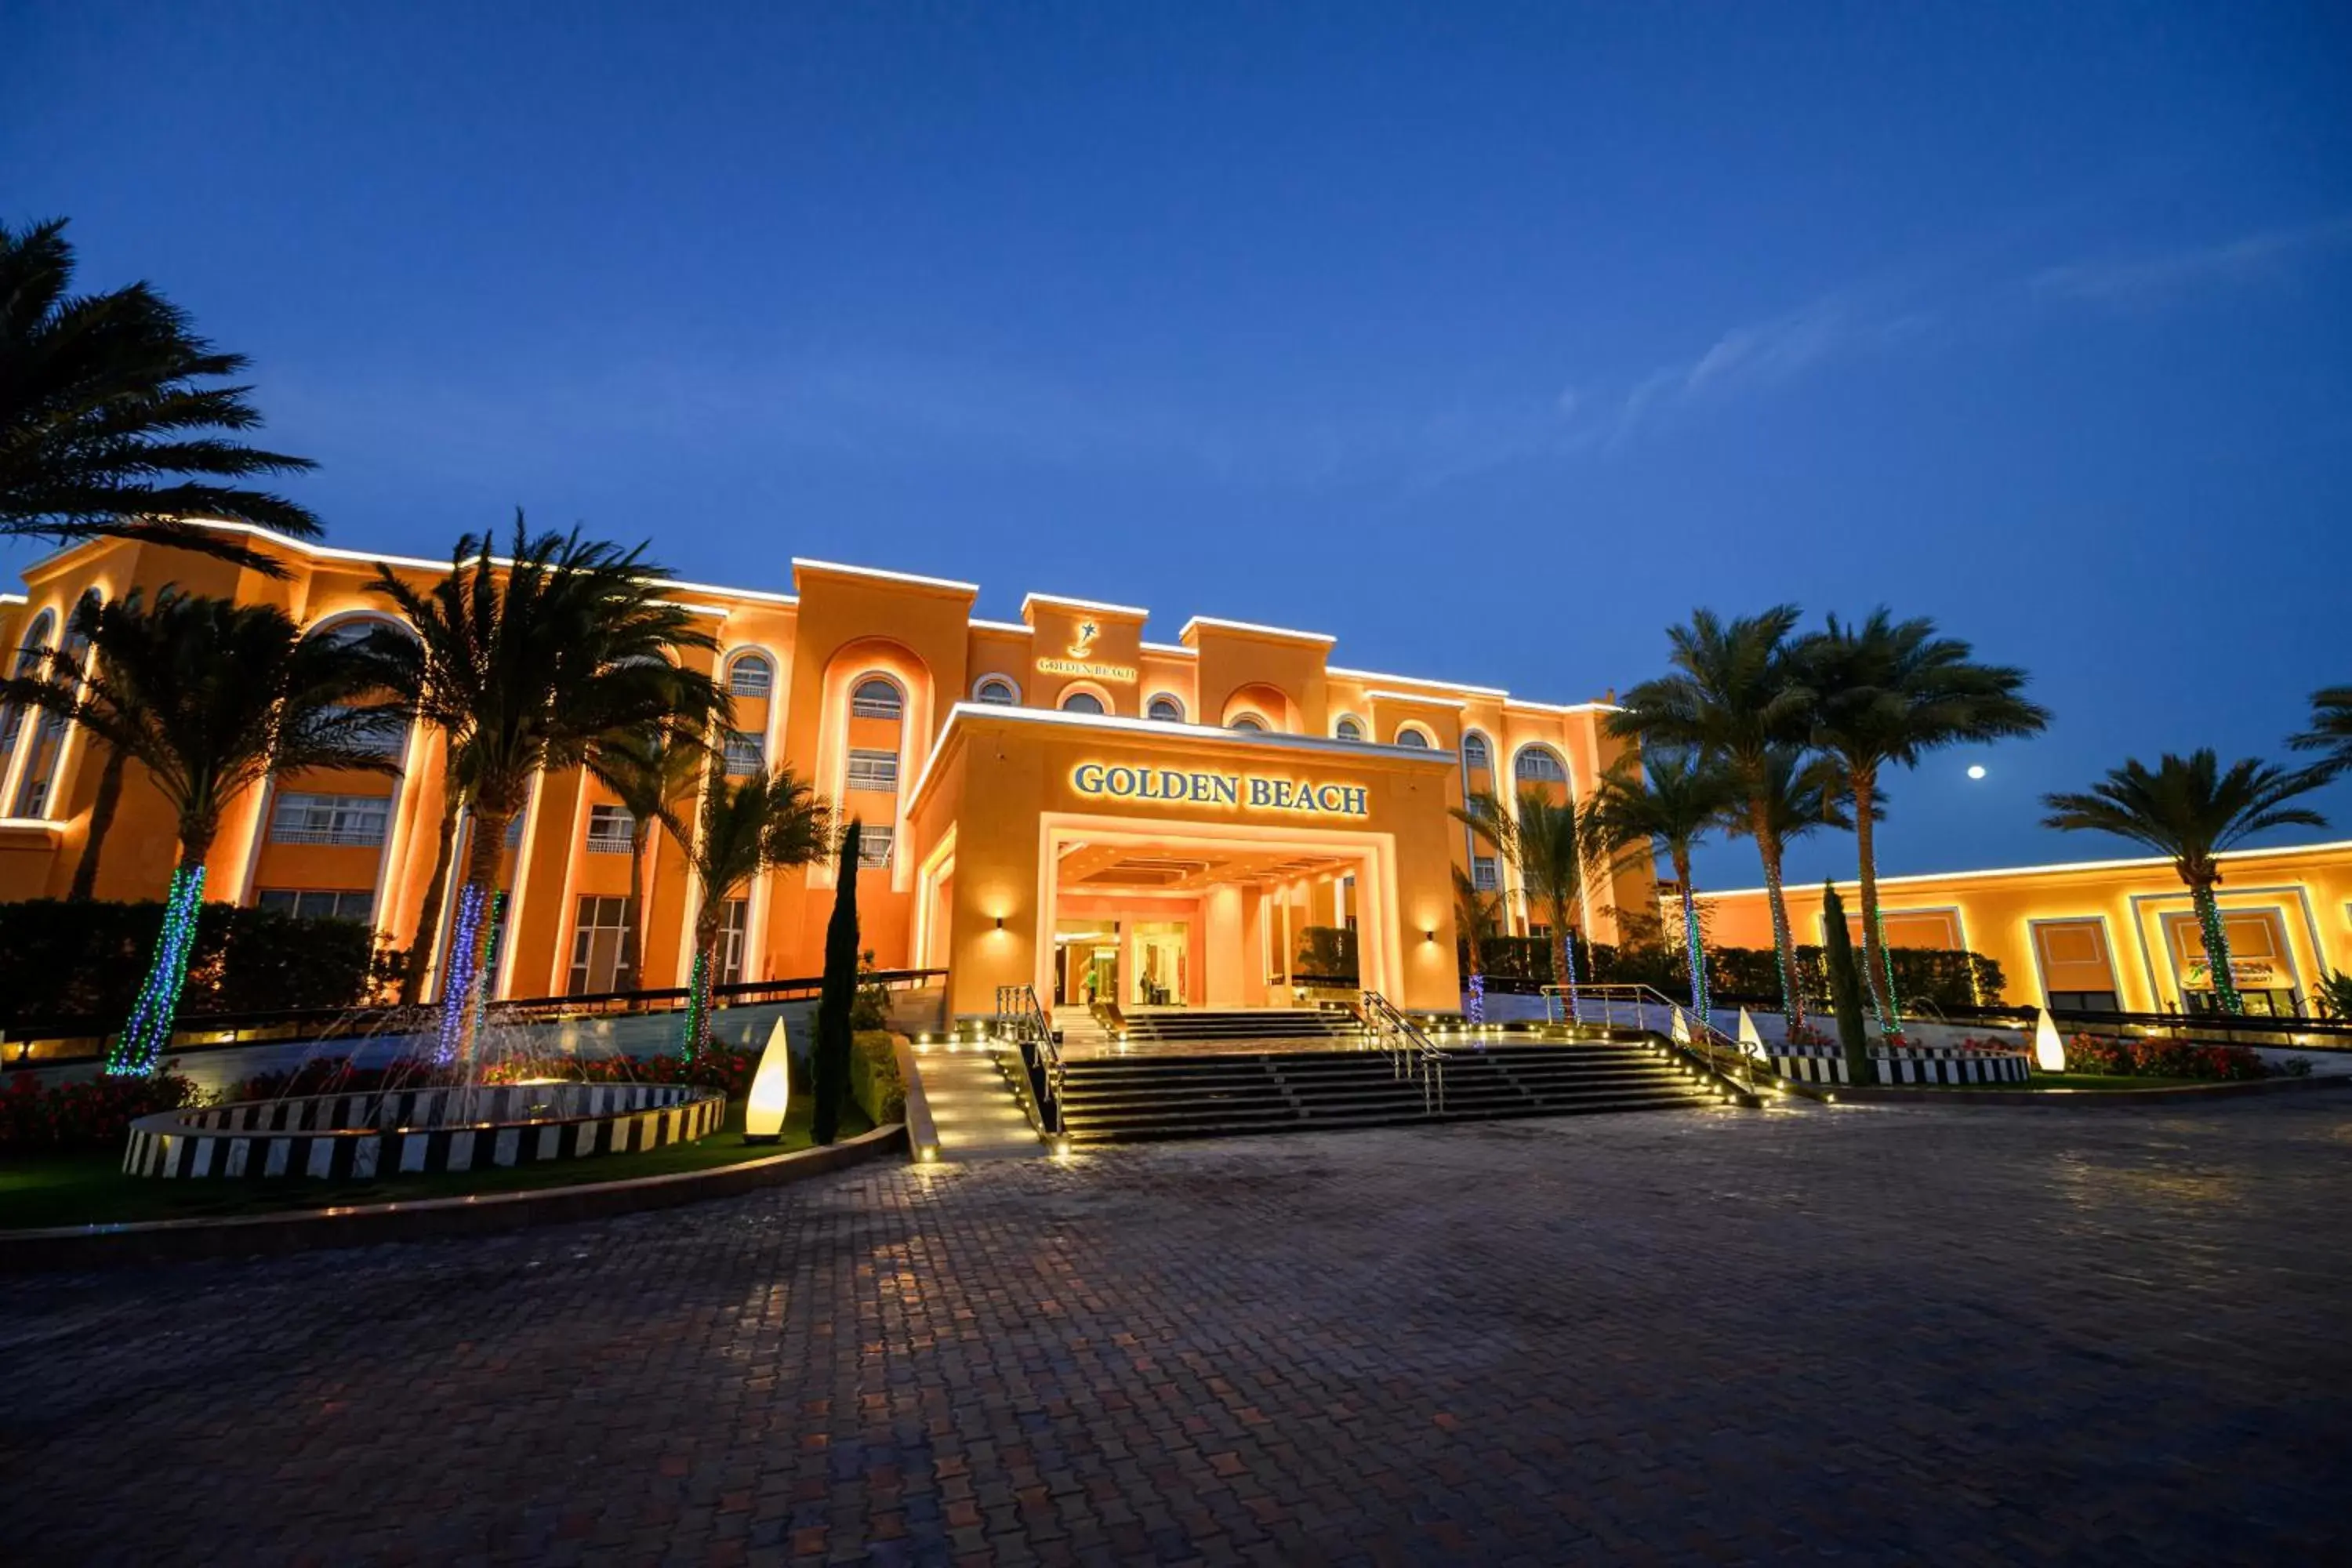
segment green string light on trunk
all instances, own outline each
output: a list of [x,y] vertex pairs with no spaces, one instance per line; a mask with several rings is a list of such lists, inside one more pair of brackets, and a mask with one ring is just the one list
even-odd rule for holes
[[106,1070],[112,1076],[152,1076],[171,1035],[195,937],[205,869],[201,863],[174,868],[168,888],[162,927],[151,965],[130,1019],[110,1054]]

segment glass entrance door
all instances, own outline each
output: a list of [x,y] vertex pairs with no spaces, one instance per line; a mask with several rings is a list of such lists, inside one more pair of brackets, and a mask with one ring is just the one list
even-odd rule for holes
[[1142,1006],[1183,1006],[1189,1002],[1189,935],[1186,922],[1178,921],[1137,922],[1129,938],[1131,981],[1125,1000],[1129,1005]]

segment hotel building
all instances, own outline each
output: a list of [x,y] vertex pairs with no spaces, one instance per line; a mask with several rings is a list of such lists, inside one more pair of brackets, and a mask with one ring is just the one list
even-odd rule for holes
[[[946,968],[952,1014],[989,1012],[1000,984],[1034,984],[1041,999],[1230,1007],[1283,1005],[1294,995],[1303,931],[1352,929],[1362,984],[1411,1009],[1458,1007],[1452,871],[1506,896],[1517,931],[1539,930],[1508,872],[1451,814],[1475,791],[1586,796],[1623,747],[1601,733],[1607,703],[1529,701],[1499,689],[1340,666],[1326,634],[1194,616],[1169,641],[1146,638],[1146,608],[1032,593],[1013,621],[978,617],[974,584],[796,559],[789,592],[673,584],[719,646],[709,668],[733,700],[724,761],[731,772],[786,762],[866,828],[858,893],[864,941],[882,968]],[[577,769],[541,777],[509,842],[496,995],[567,994],[685,984],[697,890],[667,834],[647,857],[645,939],[625,931],[631,821],[594,781]],[[208,897],[369,921],[399,946],[414,941],[443,805],[441,736],[418,725],[396,744],[401,776],[308,773],[277,778],[233,807],[206,867]],[[26,594],[0,599],[0,647],[54,646],[79,601],[165,586],[280,606],[315,637],[392,617],[369,586],[380,563],[413,582],[436,578],[447,565],[251,536],[250,545],[284,566],[282,579],[177,550],[105,540],[65,549],[26,572]],[[62,896],[80,856],[100,772],[84,735],[37,712],[0,714],[0,900]],[[815,974],[836,873],[824,867],[765,876],[728,910],[722,982]],[[98,898],[158,899],[176,854],[171,814],[134,767],[104,850]],[[1597,941],[1614,939],[1617,910],[1655,906],[1647,871],[1629,870],[1591,887],[1578,919]]]

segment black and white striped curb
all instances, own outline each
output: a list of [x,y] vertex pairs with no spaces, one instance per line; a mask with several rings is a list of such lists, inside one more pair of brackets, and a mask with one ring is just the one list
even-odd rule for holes
[[[1869,1053],[1878,1084],[1979,1083],[2024,1083],[2029,1079],[2030,1058],[2024,1054],[1966,1051],[1954,1047],[1874,1047]],[[1835,1047],[1781,1047],[1769,1057],[1775,1070],[1786,1079],[1810,1083],[1846,1083],[1851,1081],[1843,1053]]]
[[167,1111],[133,1122],[122,1168],[128,1175],[188,1179],[299,1177],[354,1180],[498,1167],[644,1151],[708,1136],[723,1121],[727,1097],[719,1091],[685,1084],[515,1084],[511,1085],[300,1097]]

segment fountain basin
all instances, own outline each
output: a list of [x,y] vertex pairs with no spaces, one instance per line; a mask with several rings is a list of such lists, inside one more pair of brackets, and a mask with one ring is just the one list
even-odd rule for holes
[[188,1108],[142,1117],[131,1124],[122,1170],[128,1175],[173,1179],[302,1178],[363,1181],[639,1152],[706,1136],[719,1129],[727,1109],[724,1092],[694,1085],[534,1082],[476,1087],[439,1087],[308,1096]]

